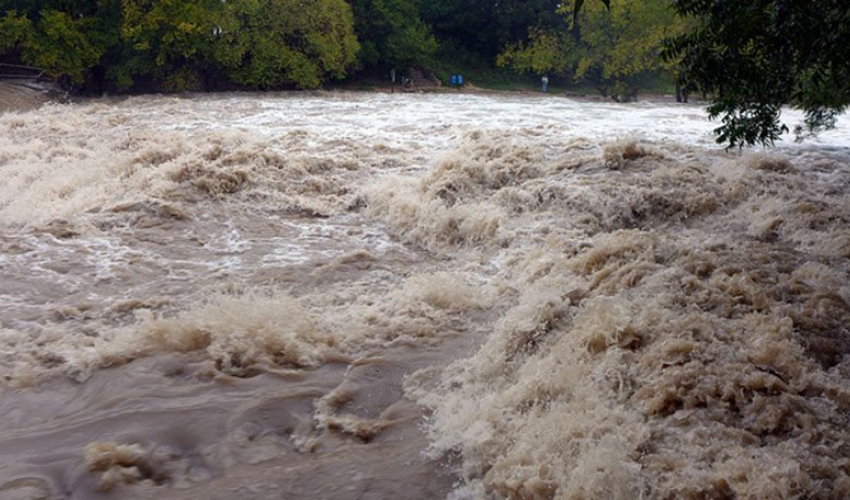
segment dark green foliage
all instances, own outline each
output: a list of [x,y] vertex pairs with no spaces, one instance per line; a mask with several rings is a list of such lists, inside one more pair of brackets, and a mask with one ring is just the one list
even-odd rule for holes
[[44,68],[51,75],[76,84],[89,83],[91,87],[101,88],[104,82],[90,83],[92,75],[101,75],[109,86],[124,90],[139,85],[170,91],[189,90],[236,84],[262,88],[283,87],[315,88],[328,79],[341,78],[353,63],[358,49],[350,6],[343,0],[90,0],[56,0],[0,1],[0,54],[15,54],[22,62]]
[[523,40],[528,34],[529,28],[534,26],[549,27],[560,23],[563,17],[557,12],[561,2],[557,0],[503,0],[499,1],[481,0],[432,0],[422,3],[422,15],[424,20],[431,25],[438,40],[453,51],[469,59],[477,59],[488,64],[492,64],[505,45]]
[[294,85],[298,88],[317,88],[324,80],[341,78],[346,74],[346,70],[354,61],[359,46],[354,33],[351,9],[343,0],[263,0],[239,14],[246,20],[238,29],[238,33],[226,37],[219,54],[224,54],[222,63],[230,69],[229,74],[233,80],[239,83],[263,89]]
[[[574,5],[573,12],[573,20],[576,20],[584,4],[584,0],[576,0]],[[610,0],[600,0],[602,4],[604,4],[606,8],[610,9]]]
[[843,111],[850,100],[850,5],[844,0],[759,0],[741,1],[675,0],[675,6],[680,14],[694,17],[695,29],[668,44],[667,57],[681,58],[683,82],[713,97],[708,111],[713,118],[721,117],[723,125],[717,129],[718,141],[734,146],[772,143],[788,130],[778,119],[783,104],[805,110],[806,120],[796,128],[798,138],[832,127],[837,114]]
[[119,64],[115,72],[122,86],[132,85],[134,79],[140,77],[162,82],[163,89],[175,91],[201,88],[201,75],[207,59],[207,49],[213,42],[214,19],[220,18],[226,4],[215,0],[124,0],[124,14],[121,26],[122,40],[129,48],[126,59]]
[[114,16],[120,0],[100,0],[95,2],[75,1],[60,2],[56,1],[0,2],[0,53],[18,50],[25,62],[44,68],[53,75],[67,77],[73,84],[83,84],[86,70],[96,65],[101,58],[118,39],[118,30]]
[[134,76],[141,76],[161,82],[165,90],[188,90],[215,86],[211,83],[217,76],[241,85],[266,89],[291,86],[299,88],[315,88],[328,78],[340,78],[352,63],[358,47],[353,31],[353,21],[350,8],[343,0],[243,0],[126,0],[121,34],[132,49],[116,73],[119,84],[131,83]]
[[415,0],[352,0],[351,4],[355,17],[355,28],[362,47],[359,58],[362,67],[403,67],[413,65],[428,65],[437,48],[437,43],[429,26],[424,23],[420,16],[419,2]]
[[668,76],[673,69],[674,63],[665,63],[659,56],[665,38],[680,33],[686,26],[671,8],[671,0],[614,0],[609,2],[593,2],[585,5],[580,14],[576,15],[576,3],[564,1],[559,11],[564,15],[559,24],[550,29],[532,28],[529,32],[527,41],[507,45],[497,60],[497,64],[540,75],[552,73],[592,85],[603,95],[619,101],[633,100],[641,88],[663,76]]

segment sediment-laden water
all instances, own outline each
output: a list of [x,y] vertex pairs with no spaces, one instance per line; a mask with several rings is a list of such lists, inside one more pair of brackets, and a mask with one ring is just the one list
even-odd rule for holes
[[0,81],[0,112],[11,111],[22,111],[34,109],[45,103],[50,101],[52,97],[57,97],[44,89],[39,89],[37,84],[29,84],[25,82],[12,83],[5,81]]
[[658,103],[619,105],[525,96],[300,93],[207,95],[101,100],[0,116],[0,499],[193,498],[373,498],[843,498],[850,495],[850,188],[850,131],[844,126],[804,145],[787,143],[768,151],[726,152],[715,145],[700,107]]

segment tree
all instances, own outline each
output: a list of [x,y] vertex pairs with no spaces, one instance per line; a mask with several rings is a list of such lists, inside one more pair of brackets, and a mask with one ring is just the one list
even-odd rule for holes
[[215,25],[212,20],[218,17],[227,4],[218,0],[123,0],[124,12],[121,28],[122,38],[128,49],[121,62],[112,72],[121,86],[126,87],[134,83],[135,79],[141,76],[162,83],[165,89],[173,91],[196,89],[202,87],[202,73],[207,60],[207,48],[213,44]]
[[353,0],[351,3],[355,18],[355,28],[362,47],[359,56],[361,67],[401,67],[413,65],[427,65],[436,52],[437,43],[429,26],[422,21],[420,14],[420,6],[418,0]]
[[[575,0],[573,10],[573,20],[575,21],[584,4],[584,0]],[[600,0],[606,7],[610,9],[610,0]]]
[[554,29],[547,30],[535,27],[529,30],[528,42],[519,42],[506,46],[504,51],[497,57],[497,65],[504,67],[509,66],[521,72],[529,72],[541,75],[549,73],[568,74],[577,66],[579,57],[576,43],[571,33],[563,29],[558,30]]
[[315,88],[328,78],[341,78],[354,60],[358,45],[354,34],[351,10],[345,0],[170,0],[124,0],[123,38],[129,49],[114,72],[116,80],[124,86],[131,85],[138,75],[156,82],[161,82],[166,90],[188,90],[212,86],[209,81],[224,78],[238,84],[265,89],[292,86],[299,88]]
[[526,38],[530,27],[550,28],[562,22],[562,16],[558,12],[560,0],[432,0],[422,4],[423,19],[430,24],[441,45],[454,52],[453,57],[460,56],[468,61],[482,64],[491,65],[505,45],[517,42]]
[[[513,67],[522,71],[530,71],[540,74],[551,72],[571,75],[576,80],[585,80],[597,87],[603,95],[610,96],[617,100],[630,100],[636,95],[641,85],[647,78],[660,72],[671,70],[675,63],[663,60],[660,56],[664,40],[670,36],[678,35],[684,28],[684,22],[677,17],[668,0],[613,0],[610,4],[599,2],[588,3],[579,13],[575,9],[578,4],[564,3],[560,10],[564,20],[557,30],[531,29],[528,42],[509,45],[497,60],[500,65]],[[569,31],[570,18],[575,24],[573,30]]]
[[[224,42],[217,54],[222,64],[228,68],[228,74],[235,82],[261,88],[274,88],[284,86],[294,86],[298,88],[315,88],[328,79],[338,79],[345,76],[347,69],[354,64],[359,45],[354,32],[353,17],[350,6],[343,0],[240,0],[243,5],[239,15],[243,20],[236,33],[224,33]],[[227,56],[231,62],[221,58],[221,54],[233,51]],[[238,0],[233,5],[240,5]]]
[[52,1],[0,1],[0,53],[17,52],[25,63],[45,69],[52,77],[64,77],[74,84],[83,84],[87,70],[101,63],[101,59],[118,41],[118,29],[112,18],[119,7],[119,0],[99,0],[95,2],[50,0]]
[[803,110],[807,117],[796,129],[798,139],[834,127],[836,116],[844,110],[850,101],[850,8],[845,0],[752,0],[744,2],[736,0],[674,0],[678,13],[694,18],[694,29],[668,43],[667,57],[681,59],[681,81],[712,97],[708,110],[711,118],[722,117],[722,125],[717,129],[718,141],[734,146],[772,143],[789,130],[780,121],[781,107],[788,105]]

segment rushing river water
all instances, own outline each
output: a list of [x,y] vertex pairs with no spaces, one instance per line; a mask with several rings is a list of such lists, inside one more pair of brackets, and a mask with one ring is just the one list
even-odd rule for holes
[[726,152],[713,144],[712,127],[699,107],[661,103],[618,105],[553,97],[301,93],[204,95],[101,100],[0,116],[0,499],[194,499],[779,498],[847,498],[850,486],[850,131],[846,125],[803,145],[785,143],[770,151]]

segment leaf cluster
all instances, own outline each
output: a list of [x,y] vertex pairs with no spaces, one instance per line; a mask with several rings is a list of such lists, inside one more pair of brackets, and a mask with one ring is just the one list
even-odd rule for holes
[[850,100],[850,9],[846,2],[833,0],[754,0],[743,2],[728,0],[676,0],[674,4],[679,13],[694,19],[694,29],[667,43],[666,57],[681,60],[683,83],[712,97],[709,113],[712,118],[721,118],[722,126],[717,129],[718,141],[733,146],[774,143],[789,128],[780,122],[781,108],[786,105],[804,110],[806,118],[796,129],[798,139],[834,126],[836,116],[844,110]]
[[403,67],[419,64],[427,64],[434,57],[438,45],[431,29],[421,18],[419,1],[415,0],[352,0],[351,4],[354,11],[357,36],[362,41],[363,49],[360,54],[360,67]]
[[659,56],[666,38],[681,33],[686,25],[673,11],[669,0],[613,0],[584,4],[580,1],[563,3],[559,11],[563,17],[560,25],[546,29],[535,27],[529,31],[528,40],[508,45],[497,60],[498,64],[540,74],[552,73],[568,75],[576,80],[585,80],[595,85],[603,95],[610,95],[618,100],[626,100],[635,96],[643,81],[652,75],[673,70],[675,61],[665,61]]
[[78,85],[99,68],[113,87],[124,89],[146,82],[162,90],[177,91],[209,87],[214,80],[261,88],[287,87],[314,88],[329,79],[343,77],[354,64],[359,47],[354,31],[351,7],[343,0],[102,0],[93,1],[54,0],[0,1],[0,53],[17,54],[23,62],[44,68],[53,76],[65,78]]
[[118,38],[117,26],[112,18],[116,0],[99,0],[95,2],[63,2],[63,6],[56,2],[0,2],[0,53],[18,50],[26,62],[45,69],[55,76],[63,75],[76,85],[83,82],[85,70],[98,62]]

